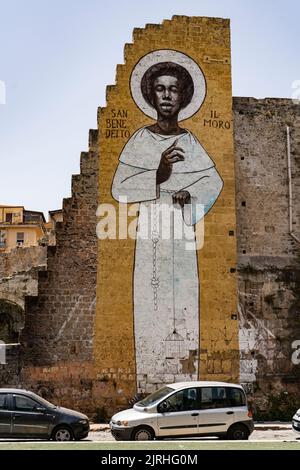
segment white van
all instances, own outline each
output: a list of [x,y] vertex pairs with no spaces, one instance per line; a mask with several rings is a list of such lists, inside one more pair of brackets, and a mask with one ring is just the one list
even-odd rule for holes
[[114,415],[110,422],[110,426],[112,434],[116,440],[151,440],[155,438],[217,436],[232,440],[247,440],[254,429],[252,414],[248,409],[246,396],[244,390],[240,385],[218,382],[200,382],[175,383],[164,386],[141,401],[135,404],[133,408],[125,410]]
[[292,426],[293,430],[297,433],[300,433],[300,408],[295,414],[292,419]]

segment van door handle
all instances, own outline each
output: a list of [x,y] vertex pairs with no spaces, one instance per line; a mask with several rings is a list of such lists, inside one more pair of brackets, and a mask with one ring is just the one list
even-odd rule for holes
[[225,414],[230,415],[234,414],[234,412],[233,411],[229,411]]
[[13,417],[14,419],[18,417],[22,417],[21,416],[20,414],[14,414]]
[[199,416],[199,413],[194,413],[190,416],[194,417]]

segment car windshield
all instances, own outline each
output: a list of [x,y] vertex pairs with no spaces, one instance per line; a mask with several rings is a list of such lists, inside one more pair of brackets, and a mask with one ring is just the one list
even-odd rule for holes
[[166,396],[171,392],[175,390],[174,389],[170,387],[164,387],[154,392],[147,397],[141,401],[137,403],[138,406],[142,406],[144,407],[149,406],[155,403]]

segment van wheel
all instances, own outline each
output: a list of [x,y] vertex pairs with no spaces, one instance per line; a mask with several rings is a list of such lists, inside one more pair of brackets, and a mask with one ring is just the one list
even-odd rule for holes
[[248,440],[250,434],[246,426],[242,424],[233,424],[229,429],[227,433],[227,439],[230,440]]
[[72,441],[73,439],[73,434],[71,430],[68,426],[59,426],[61,427],[57,427],[53,432],[52,437],[54,441],[65,442]]
[[154,432],[153,431],[150,427],[142,426],[140,427],[139,427],[133,432],[131,440],[140,441],[146,441],[153,440],[155,436]]

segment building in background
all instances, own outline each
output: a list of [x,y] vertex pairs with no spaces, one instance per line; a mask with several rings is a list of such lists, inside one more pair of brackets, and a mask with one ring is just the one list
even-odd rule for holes
[[0,205],[0,252],[8,252],[17,247],[29,247],[38,245],[39,241],[47,235],[45,215],[42,212],[27,210],[22,206],[8,206]]
[[48,245],[55,245],[56,241],[56,231],[57,223],[62,223],[63,221],[63,213],[62,209],[57,210],[49,211],[49,216],[48,221],[46,224],[47,233],[48,239]]

